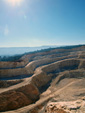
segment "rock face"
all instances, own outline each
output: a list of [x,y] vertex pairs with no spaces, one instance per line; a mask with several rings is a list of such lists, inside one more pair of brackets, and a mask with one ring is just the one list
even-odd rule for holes
[[41,51],[43,52],[38,52],[31,54],[25,55],[21,58],[20,59],[21,62],[0,62],[0,77],[9,77],[22,75],[26,75],[33,74],[35,69],[36,68],[40,66],[55,62],[59,60],[67,59],[72,58],[81,58],[82,54],[84,57],[84,52],[83,52],[85,48],[84,46],[82,47],[81,45],[81,47],[69,49],[62,49],[64,48],[60,49],[57,49],[49,50],[45,52]]
[[51,78],[50,74],[49,76],[44,72],[42,72],[34,76],[33,77],[31,81],[33,85],[34,84],[39,88],[46,85],[51,79]]
[[61,108],[58,108],[57,106],[50,103],[51,104],[47,106],[45,110],[45,113],[68,113],[66,111]]
[[0,62],[0,69],[5,69],[14,68],[23,67],[25,64],[25,62],[23,61],[19,62]]
[[[70,56],[66,56],[57,58],[45,58],[41,60],[37,60],[30,62],[26,65],[23,65],[26,63],[21,62],[19,65],[21,66],[18,66],[18,69],[16,65],[15,68],[12,68],[14,67],[10,65],[14,65],[14,62],[12,63],[13,62],[9,63],[10,62],[6,63],[8,62],[3,62],[3,65],[6,65],[4,64],[8,65],[8,68],[10,66],[9,70],[7,67],[7,69],[1,68],[0,71],[0,77],[10,77],[22,75],[28,75],[33,74],[35,69],[40,66],[52,63],[56,61],[65,59],[74,57],[78,57],[75,55],[68,55]],[[17,62],[15,62],[16,64],[17,66],[18,65]],[[1,63],[2,65],[2,62]],[[10,69],[11,68],[13,69]]]
[[6,77],[10,77],[22,75],[28,75],[27,70],[24,68],[20,68],[16,69],[10,69],[0,70],[0,78]]
[[[31,54],[25,55],[19,60],[22,62],[0,62],[0,80],[1,78],[5,79],[5,81],[0,81],[1,86],[0,91],[0,112],[9,111],[6,113],[12,112],[9,110],[16,110],[13,112],[20,113],[47,113],[71,113],[84,112],[85,100],[82,99],[81,98],[85,96],[85,60],[84,56],[85,52],[85,46],[81,47],[66,49],[63,48],[59,49],[54,49],[42,52],[38,52]],[[28,77],[29,78],[24,78],[16,82],[16,80],[6,80],[7,78],[16,77],[14,76],[20,77],[20,75],[28,75]],[[81,102],[80,100],[77,99],[81,99]],[[20,108],[24,107],[23,108],[23,109]]]
[[84,113],[85,111],[85,101],[81,99],[82,100],[73,101],[67,102],[63,101],[65,102],[54,102],[52,103],[53,102],[48,103],[48,104],[45,109],[45,113]]
[[80,62],[80,60],[72,59],[67,60],[69,59],[65,60],[64,60],[50,64],[44,67],[42,70],[48,73],[51,72],[56,71],[57,72],[61,72],[63,68],[63,70],[73,69],[71,68],[75,69],[79,67],[78,66]]
[[[0,111],[4,111],[16,109],[23,106],[27,105],[27,104],[32,102],[33,101],[29,100],[28,99],[23,93],[14,91],[12,92],[7,93],[9,94],[4,94],[2,99],[2,95],[0,95],[1,104],[0,105]],[[4,100],[3,101],[3,99],[4,99]]]
[[79,66],[79,68],[85,68],[85,60],[82,60]]
[[39,92],[37,88],[33,85],[31,84],[26,85],[28,86],[24,86],[15,90],[3,93],[4,94],[0,94],[0,111],[5,111],[12,110],[25,106],[30,104],[34,102],[38,99],[39,99]]
[[0,81],[0,88],[5,88],[9,87],[13,85],[15,85],[19,83],[23,82],[23,80],[7,80],[9,81],[4,80],[2,81]]

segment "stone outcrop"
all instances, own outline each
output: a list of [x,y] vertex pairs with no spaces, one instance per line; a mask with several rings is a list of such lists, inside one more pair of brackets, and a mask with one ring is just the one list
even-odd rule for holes
[[7,69],[1,69],[0,72],[0,77],[10,77],[22,75],[29,75],[33,74],[35,69],[40,66],[52,63],[53,62],[60,60],[66,59],[70,58],[69,59],[73,57],[73,58],[78,56],[74,56],[70,55],[68,56],[56,58],[47,58],[40,60],[33,61],[27,64],[25,67],[21,68]]
[[81,62],[78,68],[84,68],[85,70],[85,60],[81,60]]
[[47,75],[45,72],[41,72],[38,74],[36,74],[32,77],[31,82],[37,86],[39,88],[46,85],[50,80],[51,80],[52,76],[51,74]]
[[10,80],[6,81],[8,80],[2,80],[4,81],[0,81],[0,88],[5,88],[9,87],[13,85],[19,84],[20,83],[24,81],[22,80]]
[[[53,74],[50,74],[54,72],[53,71],[57,73],[57,72],[61,72],[64,67],[64,70],[63,71],[68,69],[66,68],[70,69],[73,68],[74,70],[75,66],[77,69],[80,62],[80,60],[70,59],[71,60],[67,59],[69,60],[64,60],[57,62],[44,66],[40,67],[35,70],[35,74],[33,76],[31,80],[31,82],[37,86],[38,88],[43,86],[47,84],[52,78]],[[81,72],[81,74],[83,73],[85,72]],[[80,73],[76,72],[77,73],[79,74]],[[69,78],[69,75],[68,76]]]
[[26,63],[23,61],[19,62],[0,62],[0,69],[8,69],[13,68],[24,67]]
[[[31,75],[30,78],[25,78],[21,80],[21,84],[19,81],[12,82],[12,84],[11,85],[11,81],[0,81],[0,83],[2,86],[3,87],[7,87],[9,88],[0,89],[2,93],[0,93],[0,112],[5,111],[12,112],[9,110],[16,110],[15,113],[20,113],[22,107],[26,106],[21,113],[33,113],[33,112],[37,113],[41,113],[39,110],[41,109],[42,109],[43,113],[45,112],[47,113],[66,113],[75,109],[77,110],[78,108],[78,106],[74,106],[79,102],[76,102],[76,101],[72,103],[70,102],[62,102],[66,100],[76,99],[76,98],[81,96],[81,97],[85,94],[84,92],[84,88],[85,68],[85,64],[84,53],[85,47],[77,47],[79,48],[69,49],[53,49],[49,51],[43,52],[38,52],[31,54],[25,55],[19,60],[22,62],[0,62],[0,78],[13,77],[23,75],[25,75],[29,77],[29,75]],[[83,108],[84,103],[85,104],[84,100],[79,104],[82,106],[79,109],[84,111]],[[52,103],[51,100],[55,97],[57,101],[56,103]],[[30,103],[32,107],[32,102],[34,106],[34,107],[31,108],[27,106],[30,105]],[[29,109],[25,112],[25,108],[26,108]],[[36,110],[36,106],[40,108]],[[39,100],[40,99],[39,103],[35,101]],[[45,107],[46,103],[48,103],[46,107]],[[65,99],[66,94],[68,95]],[[20,108],[21,109],[17,110],[16,109]],[[44,97],[44,101],[43,99],[42,97]],[[71,107],[70,105],[69,103],[71,103]],[[42,105],[41,107],[38,106]],[[80,89],[77,88],[80,87]],[[61,103],[58,102],[62,101],[61,102]],[[40,103],[43,103],[43,106],[42,104]],[[66,109],[63,108],[67,107],[66,108]],[[31,112],[28,111],[32,110],[31,111]],[[71,97],[73,98],[68,98]],[[49,101],[50,103],[47,102]],[[48,105],[51,104],[53,105]],[[44,104],[45,102],[45,106]]]
[[24,86],[12,91],[5,92],[2,94],[0,94],[0,111],[5,111],[12,110],[25,106],[30,104],[34,102],[38,99],[39,99],[39,92],[37,88],[32,84],[27,84],[29,85]]
[[[11,100],[12,97],[10,96],[11,98],[9,98],[9,94],[9,91],[8,93],[6,92],[5,92],[3,97],[2,93],[0,96],[0,100],[3,100],[1,105],[2,106],[5,106],[5,107],[6,109],[7,108],[6,110],[16,109],[17,108],[22,107],[26,105],[28,105],[36,101],[39,97],[39,90],[37,90],[41,88],[41,87],[46,85],[52,78],[53,74],[49,74],[56,70],[60,70],[58,69],[62,70],[60,69],[65,68],[64,70],[68,68],[65,67],[70,67],[77,66],[77,69],[80,62],[80,60],[70,59],[66,60],[59,61],[45,66],[40,67],[35,70],[35,74],[32,77],[29,84],[25,86],[19,88],[15,90],[11,91],[12,95],[12,96],[16,95],[16,99],[17,97],[17,96],[20,92],[21,96],[24,95],[23,101],[25,101],[25,99],[27,99],[26,104],[23,104],[22,102],[22,106],[18,105],[20,104],[20,100],[19,103],[17,99],[14,100]],[[81,73],[78,69],[78,71],[70,71],[69,73],[65,73],[64,75],[59,77],[57,82],[58,82],[62,79],[67,78],[65,77],[69,78],[68,77],[70,78],[73,77],[77,78],[75,77],[84,77],[85,75],[85,71],[81,71]],[[16,107],[14,106],[13,108],[7,107],[6,107],[6,106],[10,106],[8,105],[13,102],[11,101],[13,101],[18,104],[14,104],[16,105]],[[3,110],[1,106],[1,112],[2,111],[4,110],[4,107]],[[9,101],[10,103],[7,102],[6,100],[7,100],[9,99]],[[6,105],[3,105],[3,103],[6,103]],[[2,98],[4,97],[5,99],[4,100]],[[19,98],[21,98],[20,96]]]
[[45,109],[45,113],[84,113],[85,111],[85,107],[84,109],[85,105],[85,101],[81,99],[80,100],[72,101],[64,102],[66,101],[62,102],[64,101],[60,102],[49,102],[46,107]]
[[24,69],[20,68],[18,69],[12,69],[0,70],[0,78],[7,77],[11,77],[21,75],[26,73]]
[[72,69],[78,68],[78,66],[80,62],[80,60],[74,59],[65,59],[67,60],[62,60],[48,65],[43,67],[42,71],[43,69],[43,71],[49,73],[47,72],[52,72],[56,70],[56,72],[61,72],[63,68],[63,70],[71,69],[74,68]]

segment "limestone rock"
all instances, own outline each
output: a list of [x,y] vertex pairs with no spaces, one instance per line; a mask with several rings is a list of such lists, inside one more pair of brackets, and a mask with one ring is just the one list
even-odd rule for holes
[[13,89],[13,91],[9,91],[2,94],[0,94],[0,111],[5,111],[12,110],[25,106],[30,104],[36,101],[39,97],[39,92],[37,88],[33,85],[31,84],[26,85],[28,86],[24,86],[14,91]]

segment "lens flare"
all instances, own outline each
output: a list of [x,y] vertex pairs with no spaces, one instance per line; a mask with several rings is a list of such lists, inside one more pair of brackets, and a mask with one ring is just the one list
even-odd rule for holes
[[18,5],[19,6],[22,2],[24,0],[7,0],[8,3],[13,6],[17,6]]

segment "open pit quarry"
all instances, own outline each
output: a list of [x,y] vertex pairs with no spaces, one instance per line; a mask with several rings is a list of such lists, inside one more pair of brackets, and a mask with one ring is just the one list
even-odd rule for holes
[[49,49],[45,51],[41,50],[41,51],[28,54],[25,55],[20,58],[19,61],[9,62],[8,60],[7,62],[3,61],[0,62],[0,112],[3,113],[85,113],[85,45],[81,45],[79,46],[71,47],[67,48],[63,47],[61,48],[57,48]]

